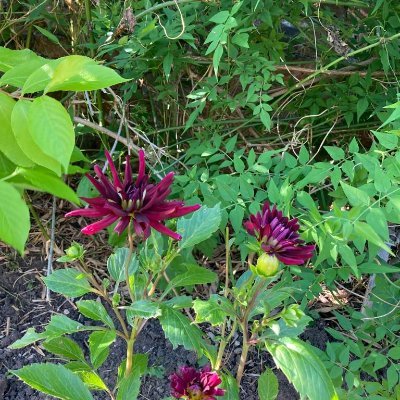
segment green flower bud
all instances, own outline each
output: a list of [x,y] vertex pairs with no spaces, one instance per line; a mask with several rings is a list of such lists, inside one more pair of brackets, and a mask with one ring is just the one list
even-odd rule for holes
[[279,268],[279,261],[275,255],[270,255],[266,253],[264,253],[258,258],[257,263],[255,269],[257,274],[262,277],[266,278],[274,276],[277,272]]
[[67,256],[70,260],[74,260],[78,259],[82,257],[84,252],[83,246],[78,243],[74,242],[73,242],[72,246],[68,248],[65,252]]

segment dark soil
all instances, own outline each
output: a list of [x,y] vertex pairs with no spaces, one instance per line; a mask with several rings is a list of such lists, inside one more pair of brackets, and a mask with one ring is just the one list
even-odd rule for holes
[[[74,319],[85,322],[75,310],[74,303],[52,293],[51,303],[44,301],[44,288],[39,276],[45,271],[46,263],[39,254],[31,254],[23,260],[15,257],[9,249],[0,247],[0,400],[39,400],[51,398],[32,389],[8,373],[9,370],[16,369],[29,364],[56,360],[37,344],[18,350],[11,350],[6,347],[22,336],[29,327],[35,327],[38,331],[47,323],[53,313],[63,313]],[[149,364],[158,374],[144,376],[139,399],[146,400],[159,400],[169,396],[169,385],[168,376],[181,365],[196,365],[196,355],[179,347],[173,351],[171,344],[165,339],[162,329],[156,321],[150,321],[140,334],[134,352],[149,354]],[[274,368],[273,360],[266,353],[254,349],[250,354],[242,384],[240,398],[248,400],[258,400],[256,380],[266,367]],[[118,366],[125,356],[125,347],[123,341],[117,341],[114,345],[107,361],[101,368],[101,375],[106,382],[112,386]],[[275,369],[279,382],[279,400],[294,400],[300,398],[281,372]],[[224,362],[227,367],[234,369],[240,357],[240,338],[236,337],[227,349],[229,358]],[[305,333],[305,338],[318,347],[323,347],[328,338],[323,329],[313,328]],[[87,338],[86,334],[78,334],[73,337],[85,348]],[[95,392],[93,397],[97,400],[110,398],[101,392]]]

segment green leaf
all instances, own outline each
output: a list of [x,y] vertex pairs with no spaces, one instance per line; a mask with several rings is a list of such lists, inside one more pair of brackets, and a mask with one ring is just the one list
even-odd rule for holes
[[92,329],[92,327],[87,327],[76,321],[71,319],[64,315],[53,315],[50,321],[47,326],[45,331],[43,334],[47,339],[51,339],[59,337],[65,334],[70,334],[78,332]]
[[232,43],[233,43],[243,48],[249,48],[248,39],[249,41],[249,35],[246,33],[236,33],[232,38]]
[[13,186],[6,182],[0,180],[0,239],[13,247],[23,254],[25,244],[28,237],[30,226],[29,209],[22,199],[20,194]]
[[47,287],[51,290],[58,293],[62,294],[68,297],[78,297],[90,292],[92,289],[85,275],[79,271],[70,267],[69,269],[63,269],[57,270],[47,277],[43,278]]
[[215,22],[213,23],[220,24],[225,23],[230,15],[229,11],[220,11],[209,19],[210,22]]
[[314,353],[311,346],[298,339],[292,338],[282,338],[274,343],[266,343],[266,347],[272,355],[277,366],[284,372],[287,377],[293,384],[301,396],[309,398],[311,400],[337,400],[339,399],[336,393],[330,377],[320,359]]
[[214,71],[216,76],[218,76],[218,72],[219,66],[220,61],[223,54],[224,49],[222,45],[223,44],[218,44],[218,45],[215,50],[213,56],[213,65]]
[[82,350],[78,344],[70,338],[61,336],[61,337],[56,338],[43,342],[43,346],[47,351],[59,356],[63,357],[69,360],[73,360],[85,362],[85,358]]
[[400,266],[391,265],[384,263],[376,264],[372,262],[362,263],[358,268],[359,270],[362,274],[370,274],[389,273],[400,273]]
[[136,400],[139,393],[141,381],[141,376],[146,372],[148,363],[148,356],[144,354],[135,354],[133,357],[132,367],[132,371],[130,375],[122,379],[119,385],[119,388],[117,396],[117,400]]
[[111,318],[108,314],[104,306],[99,301],[89,300],[79,300],[76,304],[80,313],[89,318],[97,321],[101,321],[107,326],[112,329],[116,328]]
[[173,278],[171,280],[165,290],[168,291],[175,287],[189,286],[194,285],[211,283],[217,281],[217,275],[212,271],[203,267],[198,266],[194,264],[185,264],[186,272],[179,274]]
[[12,129],[16,140],[19,146],[28,158],[37,164],[47,168],[54,172],[59,176],[61,175],[61,166],[59,162],[51,157],[45,154],[36,143],[31,135],[28,117],[30,108],[32,104],[31,101],[20,99],[15,105],[12,111],[11,120]]
[[45,335],[42,333],[37,333],[34,328],[28,328],[28,329],[22,338],[19,339],[9,346],[7,347],[10,349],[19,349],[27,346],[39,340],[45,339]]
[[152,318],[156,318],[161,315],[161,311],[159,303],[154,302],[150,300],[137,300],[129,306],[125,308],[127,318],[130,324],[131,324],[133,318],[138,317],[146,319]]
[[202,332],[196,325],[192,325],[190,320],[179,311],[173,308],[163,305],[162,306],[162,315],[158,318],[164,331],[166,338],[168,338],[175,349],[178,345],[183,345],[185,349],[195,351],[200,355],[204,347],[206,347],[202,337]]
[[21,168],[19,176],[24,177],[32,186],[27,188],[30,189],[47,192],[76,204],[80,204],[80,200],[74,191],[67,185],[63,181],[60,177],[58,177],[50,171],[44,168],[40,167],[36,167],[29,169],[25,169]]
[[94,369],[98,369],[106,360],[109,354],[110,347],[112,343],[116,340],[116,332],[112,330],[102,330],[90,334],[89,339],[90,358]]
[[278,394],[279,387],[278,385],[278,381],[276,376],[272,370],[268,368],[260,376],[258,382],[258,394],[260,400],[275,400]]
[[93,400],[91,393],[78,376],[62,365],[46,363],[47,364],[34,364],[26,366],[19,370],[11,372],[30,386],[44,393],[63,400]]
[[340,182],[340,183],[347,198],[352,206],[357,206],[361,205],[368,206],[370,202],[370,198],[368,194],[357,188],[351,186],[343,182]]
[[39,26],[35,25],[34,26],[35,28],[52,42],[56,44],[60,45],[59,39],[54,34],[43,28]]
[[100,89],[124,82],[129,81],[120,76],[112,69],[98,64],[93,60],[87,57],[77,55],[73,55],[62,58],[64,59],[57,65],[54,71],[53,77],[45,89],[45,93],[61,90],[70,91],[87,91]]
[[49,60],[45,59],[41,57],[36,57],[38,58],[34,58],[27,63],[23,63],[14,67],[6,72],[0,79],[0,85],[10,85],[18,88],[22,88],[25,83],[27,79],[30,75],[49,61]]
[[10,49],[0,46],[0,72],[6,72],[14,67],[25,63],[29,64],[33,60],[39,58],[35,53],[28,49],[18,50],[14,50]]
[[4,93],[0,93],[0,124],[1,128],[0,141],[0,151],[10,160],[16,165],[26,167],[30,167],[34,165],[32,161],[26,156],[19,146],[14,135],[12,127],[11,118],[12,113],[14,107],[16,103],[12,98]]
[[385,250],[390,254],[393,254],[391,250],[379,236],[375,231],[369,224],[359,221],[354,221],[354,231],[351,237],[357,238],[361,238],[365,239],[375,245]]
[[90,389],[95,390],[107,390],[107,387],[99,375],[92,371],[87,371],[83,370],[85,371],[77,371],[77,373],[81,379]]
[[358,121],[368,108],[369,104],[368,99],[365,97],[363,97],[359,99],[356,106],[357,114],[357,119]]
[[66,172],[67,171],[71,156],[74,147],[75,137],[73,125],[70,116],[61,104],[56,100],[47,96],[41,96],[33,101],[29,111],[28,120],[31,136],[44,153],[60,162]]
[[239,173],[243,173],[245,169],[245,165],[244,163],[239,156],[235,154],[234,156],[234,160],[233,160],[235,171]]
[[[107,259],[107,265],[108,271],[113,279],[118,283],[125,280],[125,271],[124,266],[129,253],[129,248],[119,248]],[[128,270],[130,276],[135,274],[138,268],[139,264],[135,254],[133,254],[129,266]]]
[[55,68],[59,65],[64,58],[59,58],[61,59],[50,60],[45,64],[32,73],[26,80],[22,88],[22,93],[23,95],[36,92],[43,91],[53,77]]
[[344,150],[338,147],[330,146],[324,146],[324,148],[328,153],[330,156],[334,161],[338,161],[343,159],[345,158],[345,154]]
[[191,217],[179,219],[177,225],[177,231],[182,235],[182,239],[179,243],[179,247],[181,250],[185,248],[190,248],[206,240],[218,229],[221,222],[221,214],[220,205],[218,204],[212,208],[203,207],[191,215]]
[[221,400],[240,400],[239,393],[239,388],[235,378],[232,375],[228,374],[221,374],[220,376],[222,381],[221,386],[225,391],[225,393],[223,397],[221,397]]
[[237,204],[229,214],[229,218],[236,233],[240,231],[242,229],[242,225],[244,216],[244,209],[241,205]]
[[390,150],[397,148],[398,142],[398,138],[396,134],[392,133],[385,133],[374,131],[372,131],[372,132],[382,146],[387,149]]
[[222,324],[228,316],[235,316],[235,311],[232,306],[230,302],[226,298],[213,294],[208,300],[204,301],[196,298],[193,302],[193,309],[195,310],[196,316],[195,323],[207,322],[214,326]]

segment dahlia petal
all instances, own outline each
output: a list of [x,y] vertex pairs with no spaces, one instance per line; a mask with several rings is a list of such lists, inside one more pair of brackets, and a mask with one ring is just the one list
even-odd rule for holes
[[95,206],[102,206],[104,205],[106,201],[104,198],[105,197],[93,197],[95,198],[80,197],[81,199],[90,205]]
[[164,225],[159,222],[152,220],[149,221],[151,227],[158,231],[159,232],[168,236],[176,240],[181,240],[182,238],[182,236],[168,228]]
[[133,183],[132,172],[131,164],[130,163],[130,159],[129,155],[126,156],[125,169],[124,181],[123,183],[124,187],[126,187]]
[[255,234],[255,224],[250,221],[245,221],[243,224],[245,228],[249,234],[254,236]]
[[109,215],[109,213],[107,210],[99,208],[95,209],[91,209],[89,208],[87,209],[79,209],[68,212],[65,216],[66,217],[80,216],[85,217],[94,218],[103,217]]
[[92,184],[102,196],[106,197],[107,193],[106,188],[104,188],[102,184],[89,174],[85,174],[86,176]]
[[118,173],[115,167],[115,165],[109,152],[106,149],[105,154],[106,158],[107,158],[110,170],[113,178],[114,186],[120,189],[122,189],[122,184],[119,178],[119,177]]
[[181,207],[176,209],[175,210],[172,215],[173,216],[169,216],[169,218],[175,218],[183,216],[196,211],[201,208],[201,205],[197,204],[196,205],[188,206]]
[[81,232],[88,235],[92,235],[113,224],[113,223],[119,218],[113,215],[102,219],[102,220],[96,222],[87,226],[81,230]]
[[119,235],[121,235],[125,230],[128,226],[131,220],[131,218],[129,217],[124,217],[123,219],[122,217],[115,227],[114,230]]

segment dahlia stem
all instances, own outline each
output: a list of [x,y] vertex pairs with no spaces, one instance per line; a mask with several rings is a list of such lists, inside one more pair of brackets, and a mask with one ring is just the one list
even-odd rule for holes
[[129,339],[127,342],[127,355],[125,373],[125,377],[129,376],[132,370],[133,359],[133,355],[134,351],[133,350],[136,334],[135,335],[136,329],[132,328],[131,334]]
[[241,324],[243,335],[242,353],[239,364],[236,379],[239,386],[243,375],[244,369],[247,359],[249,348],[250,348],[248,332],[248,326],[249,318],[258,297],[265,284],[265,280],[261,279],[259,283],[255,287],[253,295],[249,303],[244,312],[243,317],[241,321]]
[[130,283],[129,270],[130,263],[132,259],[133,253],[134,248],[133,237],[131,230],[131,222],[128,227],[128,234],[129,250],[127,258],[126,258],[124,267],[125,273],[125,278],[131,300],[133,302],[135,301],[134,294],[131,287]]

